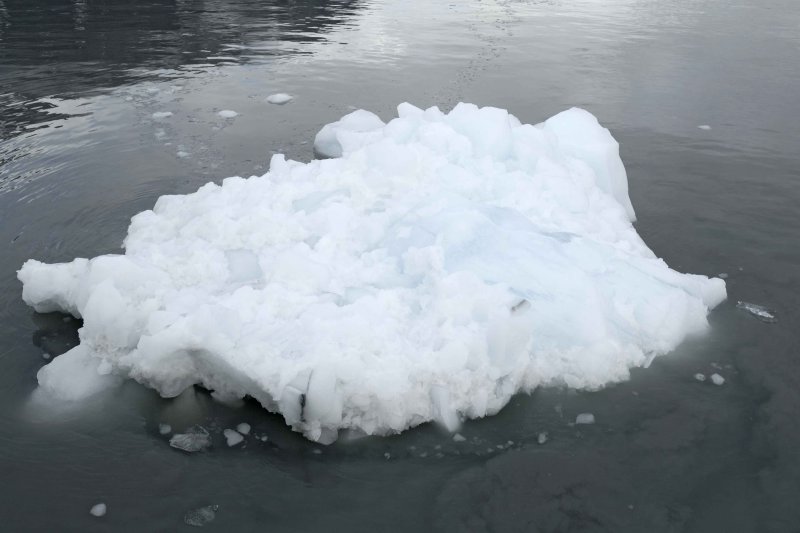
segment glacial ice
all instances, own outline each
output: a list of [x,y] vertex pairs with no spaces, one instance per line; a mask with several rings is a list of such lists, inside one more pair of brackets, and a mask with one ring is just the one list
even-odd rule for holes
[[711,382],[715,385],[720,386],[724,384],[725,382],[725,378],[720,375],[716,373],[715,373],[710,376]]
[[764,306],[742,301],[738,301],[736,307],[745,311],[765,323],[777,323],[777,318],[776,313],[772,310]]
[[189,453],[203,451],[211,446],[211,438],[207,430],[200,426],[193,426],[182,433],[173,435],[169,442],[170,446]]
[[582,424],[595,424],[595,416],[591,413],[581,413],[576,416],[575,424],[579,425]]
[[286,93],[275,93],[277,94],[272,94],[267,97],[266,101],[271,104],[282,105],[287,103],[293,99],[293,97]]
[[225,118],[229,119],[237,117],[239,114],[238,112],[231,110],[222,110],[217,113],[221,118]]
[[238,432],[232,429],[225,429],[223,432],[224,437],[226,438],[226,442],[229,447],[235,446],[241,443],[245,438]]
[[251,432],[251,428],[250,424],[246,423],[241,423],[236,426],[236,431],[243,435],[247,435]]
[[[461,420],[498,413],[513,394],[548,384],[593,389],[628,378],[630,368],[642,366],[707,327],[706,313],[727,297],[723,280],[672,271],[637,235],[618,144],[589,112],[573,108],[536,125],[524,124],[505,110],[461,103],[449,113],[400,104],[397,118],[387,122],[362,109],[322,128],[314,141],[317,153],[336,158],[300,163],[274,155],[267,175],[206,184],[193,194],[160,197],[153,209],[133,216],[122,254],[48,265],[29,259],[19,271],[24,300],[38,312],[62,311],[83,319],[79,345],[40,369],[39,386],[57,400],[78,400],[128,377],[157,390],[164,397],[174,397],[196,384],[213,391],[216,398],[234,400],[249,395],[312,440],[329,444],[343,428],[366,434],[392,434],[434,419],[454,432]],[[203,433],[173,435],[170,444],[185,450],[211,442]]]
[[98,503],[91,507],[90,514],[96,517],[100,517],[104,516],[107,512],[107,505],[104,503]]
[[219,507],[218,505],[209,505],[187,511],[184,516],[184,523],[191,526],[200,527],[204,526],[214,520]]

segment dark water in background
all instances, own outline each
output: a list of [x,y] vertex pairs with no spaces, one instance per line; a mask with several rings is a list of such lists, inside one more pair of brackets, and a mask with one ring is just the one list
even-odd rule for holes
[[[720,2],[709,0],[583,0],[426,2],[201,0],[0,0],[0,507],[1,528],[8,531],[172,531],[182,529],[185,510],[212,503],[221,506],[215,521],[205,527],[221,531],[776,531],[800,531],[800,382],[798,318],[800,279],[800,5],[794,0]],[[596,392],[545,390],[516,398],[497,416],[464,424],[461,444],[428,425],[391,438],[373,438],[321,448],[286,429],[281,419],[251,404],[235,409],[219,406],[199,392],[193,405],[178,406],[133,383],[94,403],[86,412],[52,418],[25,408],[45,353],[57,355],[76,343],[78,322],[55,315],[36,315],[22,303],[15,271],[29,257],[51,262],[118,251],[130,217],[167,193],[191,192],[210,179],[263,173],[272,152],[308,161],[315,131],[358,106],[390,118],[401,101],[448,108],[460,100],[507,108],[525,122],[535,123],[573,104],[590,109],[620,140],[640,236],[675,269],[704,274],[728,273],[729,300],[711,314],[712,332],[633,374],[631,381]],[[217,430],[244,421],[271,440],[228,449],[217,433],[213,451],[191,457],[171,449],[156,427],[163,420],[180,427],[197,421]],[[779,312],[779,324],[763,324],[733,307],[738,299],[765,304]],[[694,381],[693,373],[717,371],[728,380],[722,388]],[[284,107],[262,101],[273,92],[289,92],[297,98]],[[594,426],[571,427],[575,414],[590,411],[598,418]],[[87,510],[100,500],[108,504],[108,515],[97,520]],[[217,117],[220,108],[241,113],[233,122]],[[153,120],[156,111],[174,112],[168,120]],[[540,431],[550,433],[545,446],[535,443]]]

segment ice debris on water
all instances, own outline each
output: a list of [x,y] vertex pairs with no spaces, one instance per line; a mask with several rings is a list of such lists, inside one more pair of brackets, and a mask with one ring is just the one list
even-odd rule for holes
[[695,374],[694,375],[694,379],[700,382],[704,382],[706,379],[706,378],[705,374],[701,373],[697,373]]
[[173,113],[168,111],[163,111],[159,112],[155,112],[152,114],[152,118],[155,119],[161,119],[170,117],[174,114]]
[[190,453],[202,451],[211,446],[211,439],[207,430],[200,426],[193,426],[182,433],[173,435],[169,442],[171,447]]
[[198,383],[214,390],[215,397],[255,398],[312,441],[332,443],[343,429],[373,435],[393,434],[432,420],[456,432],[463,419],[494,415],[516,394],[552,384],[592,390],[630,377],[630,368],[646,366],[653,357],[673,350],[688,336],[708,329],[707,313],[727,297],[723,280],[673,271],[637,235],[625,168],[615,138],[587,111],[572,108],[533,126],[500,109],[461,103],[448,112],[400,104],[397,117],[387,123],[362,109],[322,128],[316,139],[317,151],[340,158],[302,163],[275,154],[265,175],[206,184],[193,194],[164,196],[130,222],[123,253],[49,265],[29,259],[18,272],[25,301],[39,312],[63,311],[82,318],[81,343],[38,370],[39,387],[50,397],[79,401],[128,376],[170,398]]
[[184,521],[187,525],[201,527],[213,521],[219,508],[219,505],[209,505],[187,511],[184,516]]
[[575,424],[595,424],[595,416],[591,413],[582,413],[578,414],[575,420]]
[[270,95],[266,98],[267,102],[271,104],[282,105],[292,100],[293,98],[292,96],[286,93],[278,93]]
[[763,322],[768,323],[777,323],[777,318],[776,313],[772,310],[764,306],[742,301],[738,301],[736,307],[745,311],[746,311]]
[[230,447],[237,445],[243,441],[244,437],[238,432],[232,429],[224,429],[223,433],[226,439],[227,445]]
[[466,441],[466,438],[462,435],[459,433],[455,433],[452,438],[454,442],[462,442]]
[[548,439],[548,433],[543,431],[544,432],[539,432],[537,436],[537,442],[540,446],[546,443]]
[[162,435],[166,435],[170,433],[171,433],[172,429],[170,425],[164,423],[160,423],[158,427],[159,427],[159,433]]
[[712,129],[710,125],[699,125],[698,128],[702,130],[710,130]]
[[237,431],[243,435],[247,435],[251,432],[251,428],[250,424],[246,423],[241,423],[236,426],[236,431]]
[[98,503],[92,506],[90,510],[90,514],[96,517],[101,517],[105,515],[107,511],[107,507],[105,503]]
[[715,385],[720,386],[724,384],[725,382],[725,378],[720,375],[716,373],[715,373],[710,376],[711,382]]
[[231,110],[222,110],[217,113],[220,117],[228,119],[237,117],[238,115],[239,114],[235,111]]

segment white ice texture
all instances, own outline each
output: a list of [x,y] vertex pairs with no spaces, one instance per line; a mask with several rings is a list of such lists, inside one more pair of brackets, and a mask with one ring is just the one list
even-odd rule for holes
[[277,93],[269,95],[266,99],[267,102],[272,104],[281,105],[286,104],[294,98],[292,96],[286,93]]
[[506,110],[460,103],[449,113],[402,104],[389,124],[361,109],[326,127],[317,135],[317,149],[338,158],[299,163],[274,155],[267,175],[206,184],[193,194],[160,197],[153,209],[133,216],[122,254],[48,265],[29,259],[18,273],[25,301],[39,312],[62,311],[83,319],[80,344],[39,371],[39,386],[57,398],[77,399],[107,386],[113,378],[132,378],[171,398],[197,383],[224,401],[249,395],[313,441],[332,442],[342,428],[370,434],[392,434],[434,419],[454,431],[462,419],[496,414],[514,394],[548,384],[593,389],[628,378],[630,367],[647,366],[654,356],[672,351],[685,337],[707,329],[707,312],[726,298],[725,281],[676,272],[650,250],[635,231],[626,174],[615,139],[588,111],[572,108],[536,125],[523,124]]

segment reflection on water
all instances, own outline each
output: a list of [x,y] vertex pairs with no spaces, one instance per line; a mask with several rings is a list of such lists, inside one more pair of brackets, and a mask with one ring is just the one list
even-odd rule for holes
[[[800,305],[800,280],[798,139],[800,15],[794,0],[713,2],[684,0],[388,2],[221,0],[0,1],[0,293],[0,471],[13,496],[0,505],[8,530],[89,530],[93,527],[170,531],[181,527],[185,511],[212,504],[221,505],[211,528],[248,531],[259,525],[274,531],[333,530],[558,531],[788,531],[800,521],[795,500],[800,491],[794,416],[800,407],[795,347],[800,343],[791,318]],[[15,271],[29,257],[51,262],[118,251],[131,215],[151,207],[158,195],[189,192],[210,179],[264,173],[272,152],[307,161],[316,130],[357,106],[389,118],[403,100],[446,108],[461,100],[508,108],[526,122],[536,122],[568,106],[581,105],[595,113],[620,141],[642,238],[675,268],[708,274],[728,273],[729,301],[711,315],[712,331],[633,375],[631,381],[594,393],[545,389],[515,400],[496,416],[464,424],[461,442],[428,425],[385,440],[352,437],[325,449],[308,442],[253,402],[224,407],[200,389],[175,403],[131,382],[73,415],[24,412],[39,367],[77,343],[80,322],[55,314],[35,315],[22,303]],[[189,456],[170,448],[161,423],[179,432],[196,423],[209,429],[214,445],[210,452]],[[736,299],[766,304],[782,317],[778,324],[763,324],[734,309]],[[253,432],[240,446],[228,448],[221,431],[248,422]],[[581,428],[570,424],[578,412],[594,412],[598,423]],[[693,375],[724,374],[724,387],[697,383]],[[87,513],[100,500],[110,506],[102,524]],[[264,102],[276,91],[295,96],[285,107]],[[218,116],[223,108],[237,111],[235,119]],[[543,446],[536,442],[542,430],[550,436]]]

